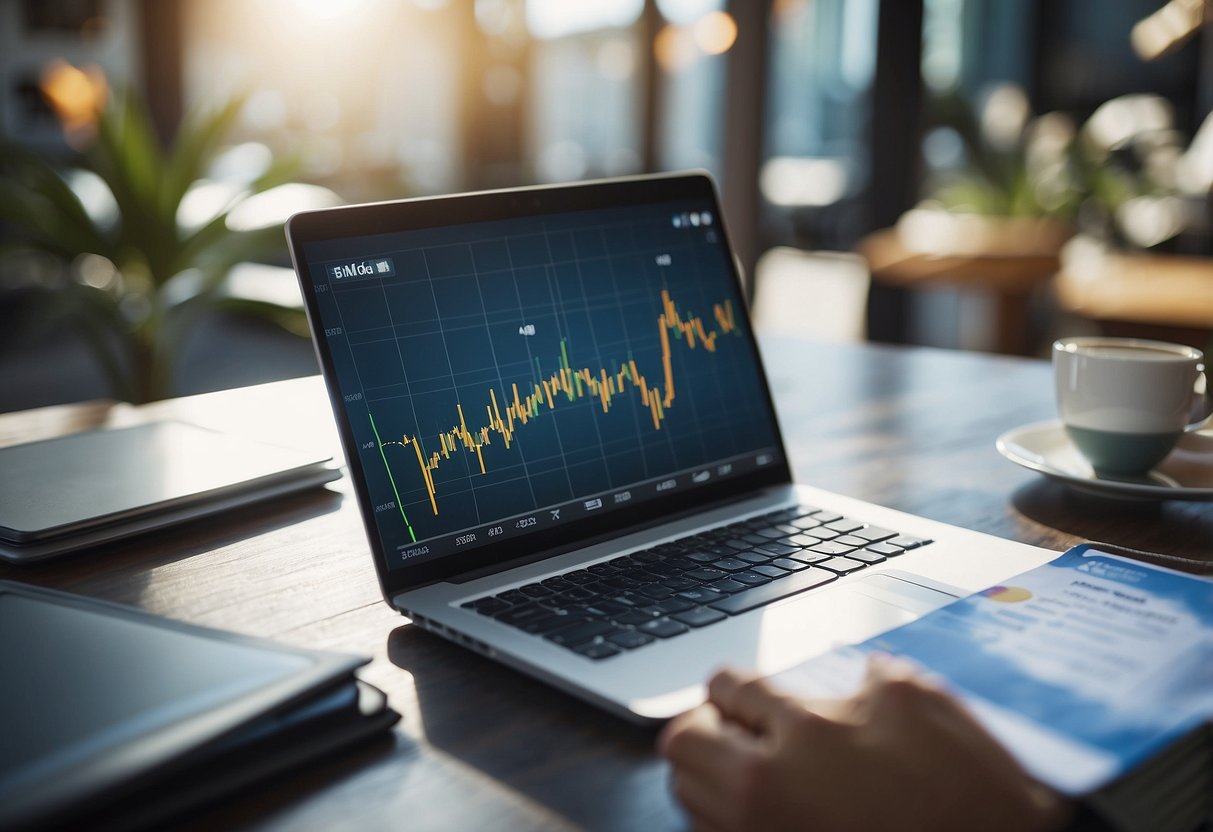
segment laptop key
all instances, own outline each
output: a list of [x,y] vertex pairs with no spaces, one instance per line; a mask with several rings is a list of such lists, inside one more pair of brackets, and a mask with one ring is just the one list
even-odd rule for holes
[[625,590],[630,591],[639,589],[646,584],[621,576],[606,578],[601,583],[606,587],[613,590]]
[[661,581],[661,585],[665,586],[676,591],[680,591],[692,588],[698,586],[698,583],[690,579],[683,577],[671,578]]
[[637,626],[653,620],[655,616],[648,614],[637,609],[633,609],[626,612],[610,616],[611,620],[618,625],[623,626]]
[[834,539],[832,542],[841,545],[859,548],[867,545],[868,541],[854,535],[849,534]]
[[840,532],[823,525],[806,531],[803,535],[798,535],[797,538],[814,538],[820,541],[831,540],[842,535]]
[[560,595],[555,595],[544,598],[537,599],[535,603],[557,613],[562,609],[575,608],[581,608],[582,602],[578,601],[572,601]]
[[869,564],[847,557],[833,557],[815,564],[814,566],[843,574],[847,574],[864,568]]
[[639,594],[655,600],[662,600],[669,597],[674,594],[674,590],[659,584],[654,584],[642,587],[636,592]]
[[625,571],[619,577],[635,581],[642,585],[650,583],[654,583],[662,577],[669,577],[658,575],[647,569],[634,568]]
[[885,541],[892,546],[898,546],[905,550],[918,548],[933,541],[906,535],[901,535]]
[[724,599],[727,595],[708,588],[687,589],[676,596],[698,604],[707,604],[715,601]]
[[529,603],[531,599],[516,590],[508,590],[496,595],[495,597],[512,605],[517,605]]
[[755,551],[768,554],[774,557],[785,556],[792,554],[797,551],[799,547],[786,544],[782,542],[770,542],[757,547]]
[[705,607],[695,607],[685,611],[674,614],[670,617],[693,628],[705,626],[728,618],[725,613]]
[[565,645],[573,645],[590,640],[597,636],[606,635],[617,631],[617,627],[610,622],[597,620],[584,620],[546,633],[544,637],[558,644]]
[[819,554],[832,555],[830,556],[846,554],[854,550],[856,547],[843,545],[832,541],[825,541],[809,548],[808,550]]
[[596,581],[599,578],[586,570],[580,569],[565,574],[561,576],[566,580],[578,585],[582,585]]
[[668,638],[688,632],[688,628],[685,624],[666,618],[654,620],[642,625],[638,629],[640,632],[655,636],[659,638]]
[[544,617],[551,614],[549,610],[537,604],[528,604],[520,606],[516,606],[493,615],[498,621],[511,626],[517,626],[526,621],[531,619]]
[[732,577],[733,580],[748,586],[754,586],[766,583],[772,579],[754,571],[735,573]]
[[755,534],[761,537],[771,540],[775,540],[795,534],[799,531],[794,529],[790,532],[786,532],[776,527],[764,527],[755,530]]
[[474,600],[461,605],[465,608],[471,609],[483,615],[490,616],[508,609],[512,607],[509,603],[498,598],[490,596]]
[[885,556],[865,549],[861,549],[847,554],[846,557],[852,559],[857,560],[869,565],[882,562],[886,560]]
[[655,637],[633,629],[628,629],[605,637],[608,643],[615,645],[624,649],[635,649],[655,641]]
[[812,567],[791,575],[786,578],[740,592],[708,605],[712,608],[731,615],[739,614],[792,596],[836,580],[838,576],[833,572]]
[[625,612],[631,608],[609,600],[600,599],[583,606],[582,609],[586,615],[596,618],[608,618],[620,613]]
[[726,571],[711,567],[701,567],[685,573],[685,577],[704,583],[721,579],[727,576]]
[[598,660],[612,657],[621,653],[620,649],[616,646],[610,643],[603,641],[600,642],[594,641],[583,644],[570,647],[574,652],[591,659]]
[[774,579],[786,577],[790,571],[782,569],[777,566],[768,564],[755,566],[752,571],[758,574]]
[[808,564],[788,557],[776,559],[771,561],[771,565],[776,566],[787,571],[792,572],[798,571],[807,568]]
[[713,562],[712,566],[725,572],[736,572],[743,571],[749,568],[752,564],[738,558],[727,558]]
[[823,525],[822,522],[810,516],[804,516],[792,520],[789,524],[800,530],[808,530]]
[[891,545],[887,543],[882,542],[873,544],[865,547],[865,551],[886,557],[894,557],[904,553],[905,550],[898,546]]
[[654,606],[659,609],[665,614],[670,614],[679,613],[694,607],[695,605],[688,601],[677,597],[671,597],[658,602]]
[[815,519],[822,523],[833,523],[844,519],[843,515],[822,510],[813,515]]
[[708,585],[708,588],[712,589],[718,592],[729,594],[741,591],[746,588],[746,584],[733,580],[730,578],[719,580]]
[[546,636],[552,633],[574,626],[585,623],[598,623],[582,615],[564,615],[554,614],[543,618],[529,620],[515,626],[527,633]]
[[852,532],[853,535],[864,539],[871,543],[879,542],[897,536],[897,532],[884,528],[876,526],[869,526]]
[[774,556],[758,550],[747,552],[741,552],[737,553],[736,558],[752,564],[764,564],[770,562]]
[[674,577],[682,574],[683,570],[669,564],[663,563],[654,563],[646,566],[645,571],[650,575],[657,576],[657,579]]
[[862,522],[846,518],[827,523],[827,526],[843,534],[848,534],[864,527],[866,525]]
[[809,549],[805,549],[789,555],[788,558],[799,561],[806,564],[812,564],[828,558],[831,555],[820,554]]

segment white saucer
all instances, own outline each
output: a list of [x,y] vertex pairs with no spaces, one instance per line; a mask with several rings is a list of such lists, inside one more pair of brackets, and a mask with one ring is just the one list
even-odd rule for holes
[[998,452],[1011,461],[1080,490],[1105,496],[1132,498],[1213,501],[1213,433],[1201,431],[1185,435],[1173,452],[1145,477],[1139,480],[1127,480],[1100,478],[1096,476],[1090,464],[1070,442],[1060,421],[1051,420],[1018,427],[1003,434],[996,442]]

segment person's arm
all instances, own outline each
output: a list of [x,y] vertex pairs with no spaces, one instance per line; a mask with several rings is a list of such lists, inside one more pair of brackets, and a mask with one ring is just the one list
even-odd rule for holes
[[659,750],[672,763],[673,791],[699,830],[886,830],[966,830],[1062,830],[1074,819],[1074,805],[1044,785],[1032,779],[954,698],[895,659],[874,657],[862,690],[847,700],[808,701],[780,691],[763,678],[723,670],[710,681],[708,702],[672,720],[659,737]]

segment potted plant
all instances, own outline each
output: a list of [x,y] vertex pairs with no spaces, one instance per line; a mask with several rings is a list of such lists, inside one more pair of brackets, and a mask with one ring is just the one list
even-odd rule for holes
[[[253,176],[214,180],[209,173],[244,105],[240,98],[185,120],[170,147],[162,148],[156,140],[145,105],[133,92],[109,93],[95,83],[93,96],[79,94],[57,103],[48,84],[48,95],[80,151],[62,165],[8,140],[0,141],[0,220],[10,231],[0,243],[0,282],[24,293],[22,326],[68,323],[86,339],[115,396],[136,403],[173,395],[175,363],[186,338],[204,314],[224,309],[257,315],[303,331],[302,309],[233,295],[223,285],[234,265],[247,262],[274,263],[284,261],[283,210],[267,218],[256,203],[292,187],[293,164],[272,159]],[[337,201],[332,193],[317,188],[302,194],[293,209]]]

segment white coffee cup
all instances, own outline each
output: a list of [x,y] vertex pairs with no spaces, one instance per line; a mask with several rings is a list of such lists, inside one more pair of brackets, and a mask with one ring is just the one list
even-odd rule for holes
[[1202,351],[1184,345],[1148,340],[1091,336],[1060,339],[1052,347],[1058,409],[1068,436],[1100,475],[1140,477],[1164,459],[1185,431],[1194,430],[1211,421],[1201,399],[1207,395]]

